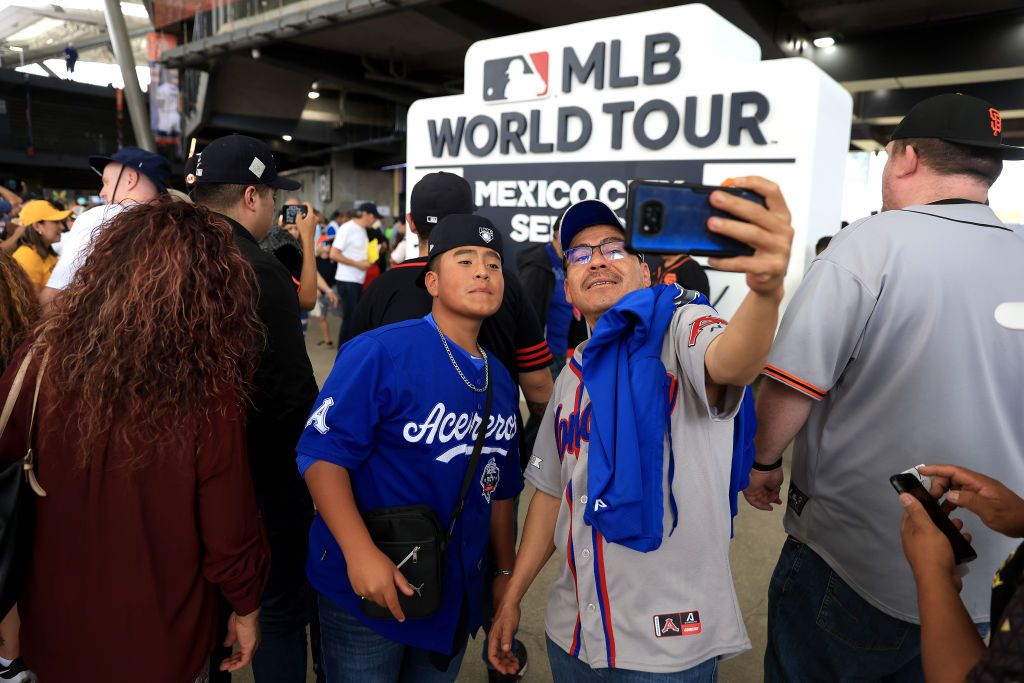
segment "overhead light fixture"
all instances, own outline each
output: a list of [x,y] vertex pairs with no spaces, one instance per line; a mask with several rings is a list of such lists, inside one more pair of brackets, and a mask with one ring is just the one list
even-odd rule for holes
[[13,51],[16,52],[23,52],[25,48],[18,46],[12,46],[14,45],[8,47]]
[[283,136],[282,134],[282,139],[286,142],[291,142],[293,138],[292,136],[288,134],[284,134]]
[[813,40],[814,47],[822,49],[831,47],[835,45],[835,39],[830,36],[823,36]]
[[321,95],[318,91],[319,86],[318,81],[314,81],[311,86],[310,90],[308,93],[308,98],[312,100],[316,99]]

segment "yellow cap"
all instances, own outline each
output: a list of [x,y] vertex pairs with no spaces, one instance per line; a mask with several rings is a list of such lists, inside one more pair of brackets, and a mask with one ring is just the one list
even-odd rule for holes
[[63,220],[71,214],[73,210],[59,211],[47,201],[43,200],[33,200],[24,204],[19,215],[19,220],[27,227],[37,222],[46,220],[59,221]]

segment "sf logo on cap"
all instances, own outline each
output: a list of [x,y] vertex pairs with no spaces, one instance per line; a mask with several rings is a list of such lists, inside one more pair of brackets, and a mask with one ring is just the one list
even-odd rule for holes
[[998,136],[1001,132],[1002,126],[1000,112],[994,108],[989,108],[990,121],[990,125],[993,131],[993,136]]
[[484,241],[486,243],[490,243],[493,239],[494,235],[493,231],[489,228],[484,226],[479,226],[478,231],[480,236]]

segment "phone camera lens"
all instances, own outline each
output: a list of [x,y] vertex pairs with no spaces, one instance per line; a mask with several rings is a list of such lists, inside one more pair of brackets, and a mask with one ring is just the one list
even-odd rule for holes
[[662,222],[664,207],[660,202],[650,201],[644,203],[640,208],[640,229],[643,234],[648,235],[654,235],[660,232],[662,228]]

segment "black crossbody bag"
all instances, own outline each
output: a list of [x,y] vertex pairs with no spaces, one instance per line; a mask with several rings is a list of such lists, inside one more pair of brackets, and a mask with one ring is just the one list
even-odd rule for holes
[[[486,435],[492,404],[492,383],[488,377],[484,413],[462,485],[458,504],[453,512],[448,530],[445,534],[433,508],[425,504],[405,505],[374,509],[364,513],[363,520],[371,538],[379,549],[392,560],[406,578],[414,591],[412,597],[398,592],[400,606],[407,619],[420,619],[432,616],[440,607],[443,590],[445,555],[457,520],[463,510],[467,494],[475,474]],[[395,619],[390,610],[364,598],[361,602],[365,615],[377,619]]]

